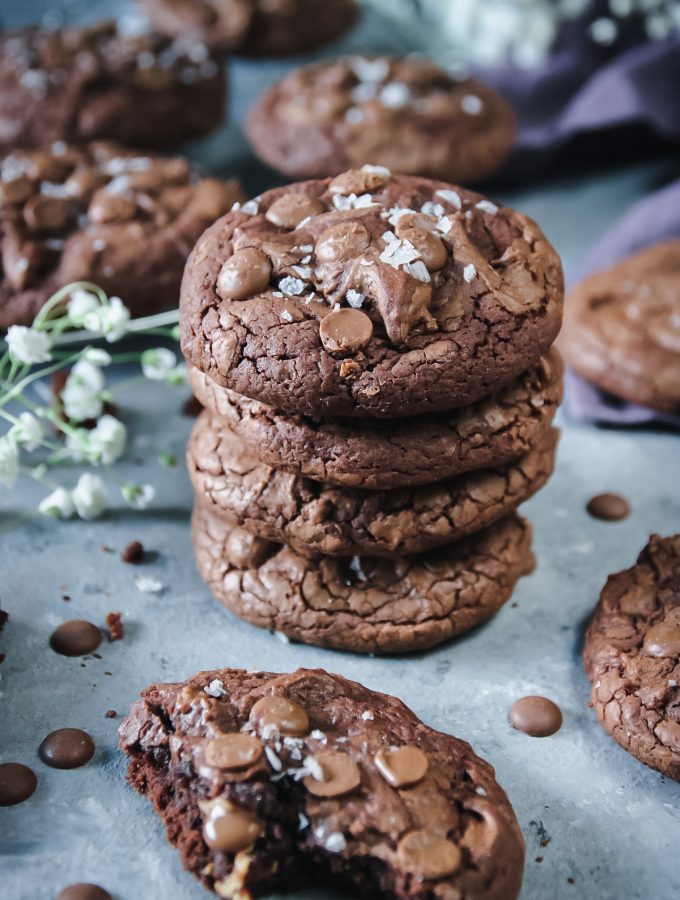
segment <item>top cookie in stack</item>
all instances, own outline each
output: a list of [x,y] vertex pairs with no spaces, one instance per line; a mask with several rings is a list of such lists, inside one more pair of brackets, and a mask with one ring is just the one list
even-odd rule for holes
[[561,323],[563,284],[559,258],[534,221],[472,192],[422,178],[392,175],[386,168],[367,166],[327,180],[304,182],[268,192],[225,215],[202,236],[187,263],[181,295],[182,342],[196,392],[209,411],[198,420],[189,450],[190,471],[199,500],[194,521],[199,567],[218,597],[243,617],[302,640],[355,650],[384,652],[430,646],[486,618],[507,599],[517,578],[532,567],[528,525],[513,514],[516,506],[542,486],[551,474],[555,445],[551,422],[561,394],[561,362],[550,350]]

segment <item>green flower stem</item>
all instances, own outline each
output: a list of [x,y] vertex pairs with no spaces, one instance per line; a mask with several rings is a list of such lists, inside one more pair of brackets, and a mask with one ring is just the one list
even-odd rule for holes
[[[5,395],[0,396],[0,408],[1,408],[20,395],[28,385],[42,378],[53,374],[71,362],[77,361],[82,353],[78,351],[71,354],[66,360],[47,367],[24,377],[12,385]],[[8,381],[11,384],[13,380],[13,374],[11,371]]]

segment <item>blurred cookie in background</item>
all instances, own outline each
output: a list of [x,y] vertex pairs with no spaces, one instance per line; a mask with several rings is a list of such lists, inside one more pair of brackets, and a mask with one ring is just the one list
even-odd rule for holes
[[225,78],[222,66],[213,58],[206,46],[190,36],[175,40],[153,33],[139,20],[134,20],[134,28],[126,28],[123,18],[119,24],[109,21],[86,27],[68,27],[52,30],[31,26],[0,35],[0,152],[22,147],[49,147],[56,139],[71,142],[107,139],[131,146],[156,149],[173,147],[185,140],[207,133],[219,126],[224,116]]
[[354,0],[141,0],[143,7],[158,31],[173,37],[193,35],[212,47],[247,55],[272,56],[295,54],[318,47],[340,36],[354,24],[358,12]]
[[571,291],[565,306],[565,320],[559,344],[568,364],[578,373],[603,390],[619,398],[671,414],[680,412],[680,239],[672,239],[645,249],[607,269],[585,279]]
[[323,177],[368,163],[385,166],[402,174],[416,174],[463,184],[480,181],[494,174],[501,167],[511,147],[514,135],[514,116],[508,103],[494,90],[472,79],[457,80],[427,58],[394,58],[354,56],[297,69],[263,95],[251,111],[246,127],[248,137],[258,157],[289,177]]
[[222,182],[195,174],[185,159],[138,155],[133,151],[100,142],[76,148],[56,141],[50,149],[12,153],[0,161],[0,329],[31,322],[47,299],[66,284],[83,280],[95,282],[110,295],[118,295],[134,315],[148,314],[177,306],[180,282],[186,257],[204,229],[242,197],[238,181]]

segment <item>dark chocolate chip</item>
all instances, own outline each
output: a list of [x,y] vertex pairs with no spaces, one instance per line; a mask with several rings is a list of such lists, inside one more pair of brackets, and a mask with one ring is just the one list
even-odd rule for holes
[[80,729],[64,728],[55,731],[48,735],[41,743],[38,751],[40,759],[46,764],[54,768],[63,769],[69,769],[78,768],[86,764],[94,756],[95,746],[91,736]]
[[93,652],[100,646],[102,639],[102,632],[96,625],[84,620],[72,620],[64,623],[53,632],[49,641],[51,648],[57,653],[71,657],[83,656]]
[[12,806],[25,801],[33,794],[37,786],[37,779],[33,770],[23,764],[11,762],[0,764],[0,806]]

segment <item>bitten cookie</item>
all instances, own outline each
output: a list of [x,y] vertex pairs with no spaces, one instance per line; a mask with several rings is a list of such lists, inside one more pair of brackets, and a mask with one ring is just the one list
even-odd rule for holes
[[368,558],[304,557],[288,547],[268,542],[232,525],[197,503],[193,513],[193,537],[198,569],[216,598],[243,620],[309,644],[362,653],[394,653],[428,649],[466,631],[491,617],[510,597],[517,580],[534,569],[530,524],[514,515],[469,538],[421,556],[392,559]]
[[548,431],[535,448],[519,460],[500,467],[472,472],[436,484],[384,491],[329,487],[300,475],[277,470],[257,461],[234,433],[204,412],[194,427],[187,454],[189,472],[197,498],[233,524],[269,541],[287,544],[304,555],[320,554],[338,556],[369,555],[379,556],[410,555],[452,543],[501,519],[545,485],[553,470],[557,435],[555,430]]
[[541,440],[550,426],[562,396],[562,363],[558,353],[552,351],[498,394],[469,407],[449,412],[381,423],[364,420],[311,420],[303,416],[285,415],[268,406],[221,387],[194,366],[189,366],[189,381],[198,400],[237,434],[254,457],[275,468],[304,474],[316,480],[348,487],[387,489],[433,483],[469,471],[501,465],[519,459]]
[[664,539],[654,534],[632,568],[609,577],[586,633],[584,660],[587,673],[592,685],[592,700],[595,713],[602,726],[623,748],[643,762],[680,782],[680,534]]
[[525,847],[514,812],[490,765],[476,756],[468,743],[425,726],[401,701],[322,670],[301,670],[285,675],[225,669],[201,673],[183,683],[154,685],[145,690],[120,728],[120,746],[129,759],[128,779],[134,788],[153,802],[186,867],[219,897],[244,899],[330,882],[354,897],[487,900],[514,900],[520,891]]
[[72,142],[106,139],[137,147],[166,149],[216,128],[223,119],[225,84],[223,69],[210,55],[205,46],[193,40],[172,40],[150,32],[129,34],[111,21],[92,26],[49,30],[34,26],[0,35],[0,151],[23,147],[48,147],[56,140]]
[[113,145],[96,143],[78,148],[56,143],[50,150],[14,152],[0,162],[0,330],[14,324],[29,324],[52,293],[70,283],[82,280],[96,282],[110,295],[119,295],[134,314],[147,314],[176,306],[184,264],[192,246],[207,225],[224,212],[242,195],[237,181],[222,182],[197,176],[183,159],[138,155]]
[[306,182],[270,191],[221,218],[200,238],[187,264],[181,291],[182,349],[188,360],[223,386],[295,415],[400,417],[468,405],[510,383],[545,354],[557,335],[561,322],[563,279],[559,258],[533,220],[467,191],[424,179],[392,175],[386,169],[367,166],[327,180]]
[[427,58],[371,58],[356,56],[314,64],[294,71],[266,92],[251,110],[245,130],[258,156],[276,169],[293,178],[320,178],[368,163],[386,166],[404,174],[420,175],[463,184],[478,181],[495,173],[505,160],[514,138],[514,117],[510,106],[496,91],[475,80],[456,80]]
[[175,37],[192,34],[211,47],[254,56],[276,56],[300,53],[322,45],[339,37],[354,24],[358,10],[353,0],[142,0],[142,4],[155,27],[162,33]]
[[560,337],[561,347],[569,366],[599,387],[618,397],[656,409],[673,413],[680,413],[680,240],[671,240],[648,248],[604,271],[585,279],[570,293],[566,307],[564,330]]

